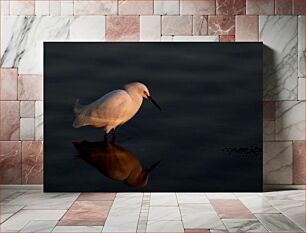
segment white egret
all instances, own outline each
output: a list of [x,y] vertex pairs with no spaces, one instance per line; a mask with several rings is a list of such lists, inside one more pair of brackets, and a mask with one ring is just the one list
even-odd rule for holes
[[162,110],[159,106],[154,100],[150,94],[149,89],[143,84],[138,82],[135,82],[124,85],[124,90],[121,89],[112,91],[106,94],[89,105],[83,106],[80,105],[78,99],[76,102],[74,108],[76,118],[73,123],[73,128],[79,128],[85,126],[92,126],[98,128],[103,128],[104,132],[104,139],[107,140],[107,134],[113,133],[113,140],[115,140],[115,134],[117,127],[125,123],[133,117],[137,113],[143,102],[143,98],[148,99],[159,109]]

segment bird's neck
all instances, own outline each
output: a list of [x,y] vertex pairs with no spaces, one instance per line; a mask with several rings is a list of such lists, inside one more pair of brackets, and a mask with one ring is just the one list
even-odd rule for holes
[[140,107],[141,103],[142,105],[143,98],[136,90],[132,89],[127,89],[129,90],[126,90],[129,95],[134,103]]

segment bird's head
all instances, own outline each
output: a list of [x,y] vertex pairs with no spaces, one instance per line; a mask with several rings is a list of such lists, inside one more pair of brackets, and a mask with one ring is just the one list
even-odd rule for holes
[[[137,170],[137,172],[133,174],[135,175],[130,175],[125,181],[125,183],[131,186],[136,187],[144,187],[147,185],[149,178],[149,177],[152,172],[157,166],[160,162],[160,160],[155,163],[148,169],[143,170],[141,171]],[[142,170],[141,166],[140,167]]]
[[147,87],[143,84],[139,82],[133,82],[128,84],[127,84],[123,87],[129,92],[135,92],[139,94],[141,96],[146,99],[149,99],[160,111],[161,109],[160,107],[152,97]]
[[150,93],[147,87],[143,84],[139,82],[131,82],[133,83],[129,83],[124,86],[127,91],[130,91],[135,92],[140,95],[144,98],[148,98],[149,95],[150,97]]

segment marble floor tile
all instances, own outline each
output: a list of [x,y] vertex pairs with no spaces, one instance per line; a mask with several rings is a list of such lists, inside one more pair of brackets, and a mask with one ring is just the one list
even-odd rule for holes
[[283,200],[268,200],[271,205],[283,212],[284,211],[290,211],[290,210],[294,211],[296,207],[303,206],[305,205],[305,201],[297,200],[288,200],[281,199]]
[[[282,191],[263,193],[174,193],[119,193],[119,197],[115,197],[116,193],[82,193],[70,194],[74,197],[72,203],[77,199],[76,203],[85,203],[108,202],[113,203],[103,228],[103,221],[88,227],[94,217],[90,211],[72,206],[65,216],[66,210],[40,210],[34,208],[61,208],[55,203],[58,199],[65,206],[64,195],[69,193],[44,193],[40,190],[3,190],[5,198],[2,202],[1,208],[6,211],[6,215],[2,215],[1,219],[6,220],[1,227],[2,231],[21,232],[50,232],[53,228],[53,232],[126,232],[185,232],[194,232],[200,230],[208,229],[212,232],[265,232],[269,230],[273,232],[302,232],[304,228],[305,208],[305,191],[299,190]],[[236,211],[245,214],[245,209],[241,210],[236,201],[240,201],[260,219],[250,218],[240,219],[239,216],[234,218],[220,218],[216,212],[219,208],[214,209],[211,203],[176,203],[176,195],[185,198],[189,196],[191,200],[197,199],[204,196],[213,202],[220,202],[223,211],[228,215],[233,213],[229,206]],[[63,221],[70,210],[75,211],[71,222],[66,226],[54,226],[59,221]],[[76,215],[78,219],[85,215],[87,219],[79,226],[74,226],[81,221],[76,221]],[[103,215],[106,219],[107,214],[100,210],[96,214],[99,218]],[[173,205],[166,205],[172,202]],[[24,207],[29,209],[20,209]]]
[[31,190],[29,191],[19,192],[19,195],[15,195],[15,197],[8,200],[6,200],[6,204],[15,205],[24,205],[28,204],[32,201],[33,201],[38,198],[42,195],[42,192],[37,190]]
[[234,193],[234,194],[237,198],[241,197],[256,196],[260,196],[263,194],[261,193],[250,193],[244,192],[246,193]]
[[212,206],[209,204],[183,204],[181,205],[180,206],[180,211],[182,216],[183,224],[185,229],[219,229],[222,224],[220,220]]
[[249,220],[231,219],[223,219],[223,222],[229,231],[230,232],[268,232],[268,230],[257,220]]
[[228,230],[225,226],[223,222],[221,220],[217,220],[219,221],[215,222],[215,224],[212,224],[214,225],[210,228],[210,232],[220,232],[218,233],[223,232],[228,232]]
[[14,194],[16,191],[17,190],[0,190],[0,199],[2,203],[2,200],[6,199],[10,196]]
[[43,193],[40,191],[30,191],[32,192],[27,192],[24,194],[16,198],[9,202],[7,203],[10,204],[21,204],[26,205],[25,209],[68,209],[73,203],[77,198],[79,195],[79,193]]
[[58,220],[65,214],[66,210],[21,210],[4,222],[1,226],[1,230],[4,232],[7,232],[14,231],[12,232],[19,231],[31,221],[36,220]]
[[146,230],[148,218],[149,210],[149,200],[151,199],[145,199],[144,197],[140,212],[137,228],[137,232],[145,232]]
[[1,200],[1,204],[5,204],[9,203],[13,200],[26,193],[25,192],[25,191],[8,190],[7,190],[2,190],[5,191],[13,191],[11,195],[6,196],[5,198]]
[[215,212],[205,212],[205,213],[197,214],[193,213],[193,215],[183,215],[182,213],[182,217],[184,228],[189,229],[193,229],[193,228],[197,229],[201,228],[208,229],[219,229],[218,225],[219,226],[222,226],[221,220],[220,219]]
[[20,232],[28,232],[26,233],[35,232],[51,232],[54,228],[56,225],[58,221],[56,220],[35,220],[31,221],[20,230]]
[[185,229],[185,233],[210,233],[210,230],[208,229]]
[[[136,232],[140,213],[143,196],[143,193],[118,193],[117,194],[116,198],[113,203],[107,219],[104,225],[102,232]],[[118,194],[120,194],[120,198],[117,198]]]
[[181,216],[180,214],[179,207],[178,206],[174,207],[165,206],[161,207],[159,206],[149,207],[149,213],[148,220],[151,221],[159,221],[164,220],[168,221],[173,220],[181,220]]
[[173,192],[151,192],[153,193],[144,193],[144,195],[148,195],[148,194],[152,197],[153,196],[164,196],[175,195],[175,193]]
[[288,218],[281,214],[256,214],[256,216],[258,219],[264,226],[267,229],[271,232],[303,232],[303,230],[290,220]]
[[143,197],[143,193],[135,193],[137,192],[133,193],[129,193],[121,192],[120,194],[120,192],[116,194],[116,198],[129,198],[134,197],[132,198],[137,197],[141,197],[141,198]]
[[211,232],[217,233],[224,232],[228,232],[228,231],[224,226],[225,229],[224,230],[220,229],[215,229],[217,230],[213,229],[210,229],[210,232],[213,233]]
[[297,100],[297,69],[298,71],[297,63],[298,44],[297,35],[297,16],[259,16],[259,41],[264,42],[264,58],[263,62],[264,66],[263,72],[264,90],[264,100]]
[[103,228],[103,226],[56,226],[53,230],[52,232],[56,233],[61,232],[68,232],[75,233],[77,232],[88,233],[92,232],[93,233],[101,232]]
[[236,199],[236,196],[232,193],[206,193],[206,195],[208,198],[209,199]]
[[105,222],[112,204],[112,201],[75,201],[71,207],[60,221],[58,225],[67,226],[82,226],[86,225],[91,226],[95,226],[104,225]]
[[304,230],[305,230],[305,203],[304,201],[284,200],[270,200],[270,203],[284,215],[287,217],[297,225]]
[[160,195],[152,195],[150,201],[150,206],[177,206],[178,204],[177,199],[175,194],[173,193],[174,194]]
[[192,215],[196,212],[197,213],[216,212],[211,204],[188,204],[184,203],[186,204],[180,204],[179,207],[182,214],[183,215]]
[[124,198],[118,198],[116,197],[113,203],[113,207],[119,208],[120,207],[141,207],[142,202],[143,198],[143,196],[133,196],[128,198],[122,197]]
[[128,207],[130,208],[126,208],[112,209],[111,210],[105,223],[103,228],[103,232],[136,232],[140,212],[140,208],[132,207]]
[[177,193],[177,199],[179,204],[182,203],[204,203],[208,204],[210,202],[204,193],[195,194],[189,193]]
[[242,197],[238,199],[253,213],[280,213],[279,211],[274,208],[273,207],[271,204],[262,197],[258,196],[252,196],[248,197]]
[[183,225],[181,221],[148,221],[146,232],[148,233],[159,232],[168,232],[183,233],[184,231]]
[[234,199],[211,199],[210,201],[218,214],[220,218],[237,219],[255,219],[255,216],[244,206],[240,200]]
[[116,195],[116,193],[81,193],[77,200],[80,201],[113,201],[115,199]]
[[43,193],[43,195],[27,204],[28,205],[24,208],[27,209],[68,209],[77,198],[80,195],[77,193]]
[[1,212],[0,216],[1,218],[1,223],[3,222],[12,216],[19,211],[25,206],[23,205],[13,205],[1,204],[0,208]]
[[305,205],[305,201],[288,200],[284,200],[285,199],[281,200],[268,200],[270,204],[281,211],[285,211],[294,210],[295,207],[301,206]]
[[305,190],[291,190],[287,191],[283,191],[267,192],[263,194],[264,197],[269,200],[290,200],[301,201],[305,201]]

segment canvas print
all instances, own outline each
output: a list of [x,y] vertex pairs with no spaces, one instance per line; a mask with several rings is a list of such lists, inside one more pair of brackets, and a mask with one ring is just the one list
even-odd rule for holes
[[44,42],[44,98],[45,102],[44,154],[44,190],[50,192],[70,191],[75,192],[106,191],[116,192],[127,191],[171,192],[262,191],[262,43],[170,43],[70,42]]

